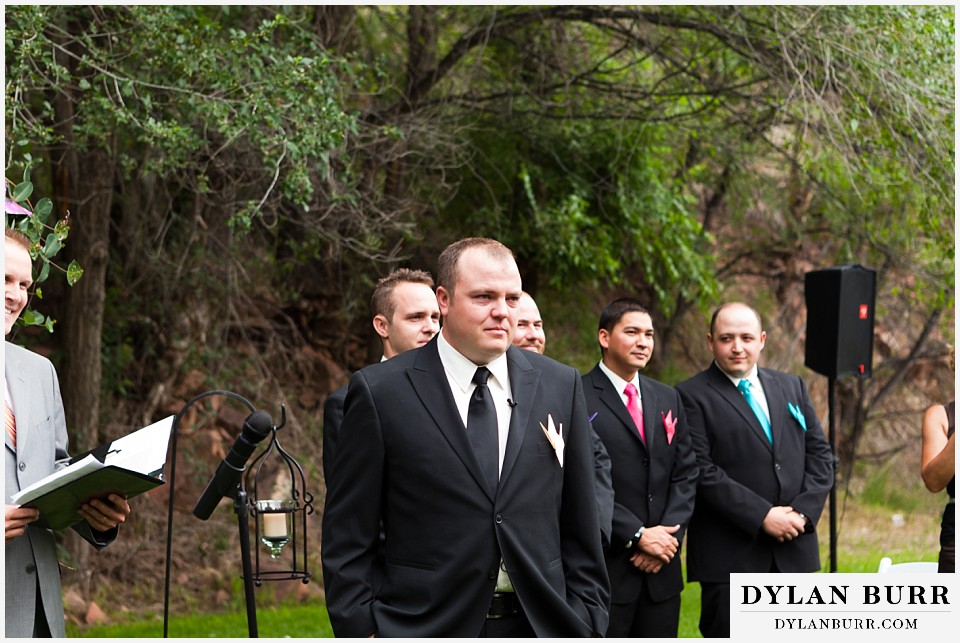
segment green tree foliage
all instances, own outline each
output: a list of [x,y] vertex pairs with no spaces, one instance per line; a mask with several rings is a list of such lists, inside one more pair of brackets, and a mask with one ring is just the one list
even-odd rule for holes
[[[535,292],[548,322],[552,356],[583,366],[595,360],[595,314],[610,297],[630,293],[654,307],[658,351],[651,367],[673,382],[703,367],[706,314],[721,298],[743,297],[760,307],[768,328],[767,364],[798,371],[804,330],[803,276],[810,269],[855,261],[878,270],[879,289],[874,379],[841,385],[841,454],[851,463],[866,426],[914,430],[902,384],[944,355],[952,336],[954,297],[954,9],[947,6],[641,6],[531,5],[122,6],[14,5],[5,7],[5,172],[16,184],[29,167],[36,194],[50,195],[50,223],[70,213],[71,243],[59,257],[80,260],[85,277],[68,292],[51,279],[44,302],[68,329],[51,337],[64,359],[66,408],[87,413],[67,420],[80,449],[114,416],[118,424],[139,425],[205,388],[231,388],[255,399],[289,399],[292,424],[312,422],[325,393],[343,382],[339,368],[355,369],[380,356],[369,330],[368,295],[377,277],[400,264],[435,270],[437,252],[458,236],[492,234],[516,251],[526,288]],[[140,579],[137,560],[123,570]]]
[[309,208],[315,197],[314,183],[331,175],[331,158],[355,125],[355,119],[342,110],[342,80],[349,83],[352,71],[327,53],[310,32],[278,12],[261,18],[238,7],[141,6],[92,8],[78,7],[22,6],[7,9],[8,137],[23,146],[59,143],[43,112],[50,109],[45,90],[70,91],[75,101],[76,120],[72,128],[81,145],[95,146],[117,137],[119,163],[125,178],[156,176],[182,181],[182,186],[203,195],[213,191],[212,183],[227,176],[234,181],[229,207],[231,224],[246,230],[268,201],[286,199],[296,209]]
[[[18,171],[28,155],[46,161],[44,178],[58,207],[61,150],[102,150],[115,197],[110,207],[109,274],[102,278],[105,301],[116,372],[137,367],[131,355],[162,355],[179,345],[205,348],[170,366],[170,378],[194,358],[213,360],[228,340],[257,341],[285,355],[303,345],[320,346],[353,368],[367,361],[355,348],[367,323],[366,297],[376,276],[403,262],[433,269],[437,251],[458,236],[489,234],[516,250],[527,287],[551,298],[573,290],[637,293],[657,310],[661,355],[698,363],[702,355],[672,334],[699,324],[719,297],[751,292],[789,347],[803,334],[799,295],[805,270],[853,260],[878,269],[882,285],[881,312],[911,311],[917,330],[949,317],[953,306],[953,9],[949,7],[742,6],[429,6],[110,6],[14,6],[6,9],[8,171]],[[927,334],[920,330],[888,350],[894,370],[923,357]],[[104,187],[69,197],[77,207]],[[138,382],[146,375],[127,372],[113,381]]]

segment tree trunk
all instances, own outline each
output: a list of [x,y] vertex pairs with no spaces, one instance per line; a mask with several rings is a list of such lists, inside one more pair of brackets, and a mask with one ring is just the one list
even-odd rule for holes
[[75,442],[74,451],[86,451],[100,444],[100,396],[102,377],[102,333],[106,292],[106,273],[109,260],[109,228],[112,199],[113,159],[106,151],[98,149],[82,155],[79,166],[85,168],[83,177],[67,177],[67,183],[76,188],[71,201],[78,204],[71,218],[71,231],[69,241],[73,256],[84,269],[83,277],[69,290],[66,320],[67,358],[62,376],[64,383],[64,399],[67,422]]
[[[53,200],[58,219],[63,219],[69,212],[70,235],[66,243],[65,265],[72,259],[76,259],[84,271],[82,278],[68,291],[65,319],[65,358],[60,377],[71,452],[87,451],[100,443],[100,390],[102,378],[101,337],[104,314],[106,269],[109,261],[109,225],[113,191],[115,155],[108,150],[112,142],[79,141],[73,129],[77,88],[69,83],[50,91],[49,97],[54,109],[53,129],[62,137],[62,144],[50,154],[53,177]],[[66,21],[62,26],[61,42],[66,47],[74,49],[77,56],[69,56],[54,52],[58,63],[76,71],[79,44],[65,34],[82,32],[89,17],[84,16],[77,22]],[[90,150],[86,152],[84,143],[90,144]]]

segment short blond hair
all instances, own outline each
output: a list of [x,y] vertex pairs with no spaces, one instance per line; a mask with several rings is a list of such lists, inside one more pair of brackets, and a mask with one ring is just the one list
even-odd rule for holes
[[11,241],[22,247],[29,252],[33,244],[31,240],[23,233],[13,228],[7,227],[5,229],[5,237],[7,241]]
[[433,289],[434,285],[433,279],[429,272],[422,270],[417,270],[406,268],[400,268],[393,271],[378,281],[371,298],[371,308],[374,316],[382,315],[388,320],[392,320],[397,307],[397,303],[393,296],[394,289],[401,283],[417,283],[425,285]]
[[513,252],[502,243],[493,239],[472,237],[459,240],[447,246],[441,254],[438,261],[438,284],[452,295],[458,276],[458,263],[460,258],[465,251],[475,248],[484,248],[492,258],[503,260],[516,260]]

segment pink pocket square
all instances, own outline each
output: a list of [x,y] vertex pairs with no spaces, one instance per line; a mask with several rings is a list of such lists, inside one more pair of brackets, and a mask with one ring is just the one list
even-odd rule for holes
[[668,410],[667,414],[665,415],[661,413],[666,434],[668,444],[671,444],[675,433],[675,429],[678,419],[673,418],[672,414],[672,410]]

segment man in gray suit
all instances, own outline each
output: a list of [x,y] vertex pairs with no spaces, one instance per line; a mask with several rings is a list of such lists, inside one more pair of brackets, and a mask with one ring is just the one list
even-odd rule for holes
[[[6,341],[5,346],[5,507],[4,518],[5,542],[5,637],[65,637],[65,630],[56,544],[52,531],[31,524],[39,518],[38,510],[9,504],[12,494],[52,473],[67,460],[67,434],[57,375],[49,360]],[[29,253],[30,240],[18,232],[7,228],[5,247],[5,336],[9,336],[11,329],[26,305],[32,280],[32,265]],[[80,508],[85,520],[73,528],[98,549],[112,542],[130,509],[124,497],[111,494],[106,498],[92,500]]]

